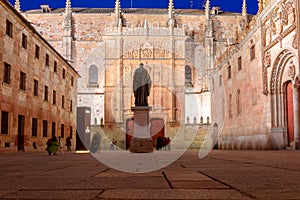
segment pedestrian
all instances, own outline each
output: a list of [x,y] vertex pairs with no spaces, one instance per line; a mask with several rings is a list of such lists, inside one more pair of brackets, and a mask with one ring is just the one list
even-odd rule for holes
[[63,155],[63,147],[62,140],[61,136],[58,137],[59,149],[60,155]]
[[115,150],[115,146],[117,141],[114,139],[113,138],[110,144],[110,150]]
[[51,137],[53,138],[48,139],[47,143],[45,144],[47,144],[47,148],[46,149],[48,153],[49,156],[51,156],[51,154],[54,155],[56,155],[57,150],[59,146],[59,144],[56,136]]
[[71,138],[69,135],[66,139],[67,152],[70,152],[71,150]]

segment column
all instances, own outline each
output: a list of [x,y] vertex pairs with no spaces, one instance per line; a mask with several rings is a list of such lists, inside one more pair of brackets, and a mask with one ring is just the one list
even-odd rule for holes
[[294,123],[294,142],[293,149],[295,149],[300,146],[299,135],[299,89],[298,91],[299,86],[298,84],[294,84],[293,91],[293,105]]

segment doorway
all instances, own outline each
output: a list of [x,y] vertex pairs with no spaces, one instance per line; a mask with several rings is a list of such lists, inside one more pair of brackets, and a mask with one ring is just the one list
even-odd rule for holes
[[18,146],[18,151],[20,151],[24,150],[24,130],[25,120],[25,116],[23,115],[18,115],[18,138],[17,143],[18,141],[17,148]]

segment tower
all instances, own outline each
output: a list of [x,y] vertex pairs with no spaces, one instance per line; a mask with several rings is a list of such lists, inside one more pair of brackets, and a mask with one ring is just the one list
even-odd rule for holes
[[15,9],[19,12],[21,11],[20,5],[20,1],[18,0],[16,0],[14,5]]
[[114,25],[118,27],[122,27],[122,16],[121,5],[119,0],[116,0],[115,5],[115,11],[114,9],[115,17],[115,21]]
[[210,14],[210,0],[207,0],[205,6],[205,14],[206,18],[205,25],[205,46],[207,59],[206,64],[207,69],[209,69],[213,68],[213,46],[214,48],[213,41],[213,27],[212,20]]
[[174,5],[173,0],[169,0],[168,11],[168,22],[169,28],[173,28],[175,26],[174,11]]
[[72,59],[72,15],[71,6],[71,2],[70,0],[66,0],[66,4],[65,11],[64,16],[65,14],[64,25],[64,33],[63,37],[64,55],[65,59],[70,63]]
[[242,27],[245,31],[246,28],[248,28],[248,15],[247,11],[246,0],[243,0],[242,9],[243,22]]

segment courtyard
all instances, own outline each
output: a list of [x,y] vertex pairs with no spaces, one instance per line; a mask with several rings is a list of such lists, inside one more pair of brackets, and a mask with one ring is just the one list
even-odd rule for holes
[[[300,199],[300,151],[283,150],[277,151],[247,151],[214,150],[200,160],[197,150],[188,150],[180,157],[171,161],[172,155],[177,153],[175,149],[170,151],[158,151],[148,154],[137,154],[140,158],[132,162],[125,156],[126,152],[118,151],[103,151],[95,155],[87,153],[81,154],[66,152],[62,155],[50,156],[46,153],[5,153],[0,155],[0,199],[264,199]],[[172,162],[160,169],[150,170],[146,173],[142,173],[143,162],[147,164],[149,154],[158,159],[156,163],[164,162],[164,157]],[[135,173],[130,173],[123,169],[136,169]],[[100,157],[105,159],[106,165],[99,161]],[[121,166],[128,167],[119,169],[115,166]],[[132,155],[127,151],[128,156]]]

